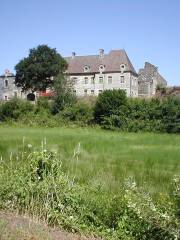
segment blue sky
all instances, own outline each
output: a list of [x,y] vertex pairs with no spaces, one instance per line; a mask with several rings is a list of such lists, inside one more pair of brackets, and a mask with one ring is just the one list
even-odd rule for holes
[[94,54],[98,53],[99,48],[103,48],[107,54],[112,49],[119,49],[124,48],[129,56],[136,70],[144,66],[144,62],[148,61],[159,67],[159,71],[168,81],[169,85],[180,85],[180,0],[102,0],[24,0],[0,0],[0,75],[7,69],[14,70],[14,66],[24,57],[28,55],[28,50],[40,44],[47,44],[53,48],[57,48],[58,52],[63,56],[69,56],[73,50],[79,55]]

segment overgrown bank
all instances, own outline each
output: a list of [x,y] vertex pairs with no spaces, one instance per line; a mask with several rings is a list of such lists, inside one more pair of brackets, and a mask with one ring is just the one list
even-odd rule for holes
[[[61,156],[55,152],[48,150],[45,142],[43,142],[40,150],[24,143],[22,151],[10,156],[10,161],[5,161],[1,160],[0,171],[0,205],[1,209],[16,210],[20,212],[35,216],[46,221],[51,225],[59,225],[65,229],[76,232],[93,232],[98,235],[108,239],[138,240],[143,239],[153,239],[157,240],[172,239],[178,239],[179,235],[179,188],[180,180],[178,176],[172,179],[172,191],[168,194],[160,194],[156,200],[153,200],[150,195],[143,188],[139,188],[133,178],[127,178],[119,187],[117,194],[109,194],[101,185],[97,184],[87,185],[82,183],[80,184],[76,179],[71,177],[62,170],[62,163]],[[78,158],[80,153],[77,148],[74,152],[74,158]]]
[[137,99],[127,98],[124,91],[120,90],[106,90],[97,97],[99,98],[89,101],[77,100],[74,98],[65,101],[65,97],[49,101],[44,98],[39,98],[35,105],[23,100],[16,99],[0,104],[0,123],[23,124],[33,126],[56,127],[66,125],[88,126],[98,125],[103,128],[107,129],[134,132],[142,131],[149,132],[157,132],[180,133],[180,99],[176,98],[166,98],[160,99],[156,98],[152,99]]

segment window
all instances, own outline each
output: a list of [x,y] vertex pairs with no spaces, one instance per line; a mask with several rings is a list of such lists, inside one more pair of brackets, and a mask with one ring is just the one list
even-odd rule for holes
[[95,80],[94,77],[91,77],[91,84],[95,84]]
[[112,76],[108,76],[108,84],[112,84]]
[[124,83],[124,76],[120,76],[120,83]]
[[99,90],[99,93],[102,93],[102,90]]
[[125,69],[125,64],[121,64],[120,67],[121,71],[124,71]]
[[105,67],[104,65],[100,65],[99,68],[100,73],[101,72],[104,71]]
[[102,84],[103,82],[103,77],[99,77],[99,83]]
[[88,77],[85,77],[84,80],[85,80],[85,84],[88,84]]
[[84,95],[87,95],[87,89],[84,90]]
[[85,67],[84,65],[84,72],[89,72],[90,71],[90,67],[86,65]]
[[94,95],[94,90],[91,90],[91,95]]
[[5,87],[9,86],[8,85],[8,80],[5,80]]

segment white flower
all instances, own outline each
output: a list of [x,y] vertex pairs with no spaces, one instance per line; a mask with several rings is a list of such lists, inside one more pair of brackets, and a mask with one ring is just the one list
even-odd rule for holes
[[29,147],[27,148],[32,148],[32,145],[30,144],[26,145]]

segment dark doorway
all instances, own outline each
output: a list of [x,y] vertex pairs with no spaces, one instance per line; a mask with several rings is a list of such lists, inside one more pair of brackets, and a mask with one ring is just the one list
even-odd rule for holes
[[31,93],[30,92],[27,96],[27,100],[30,101],[35,101],[35,94]]

